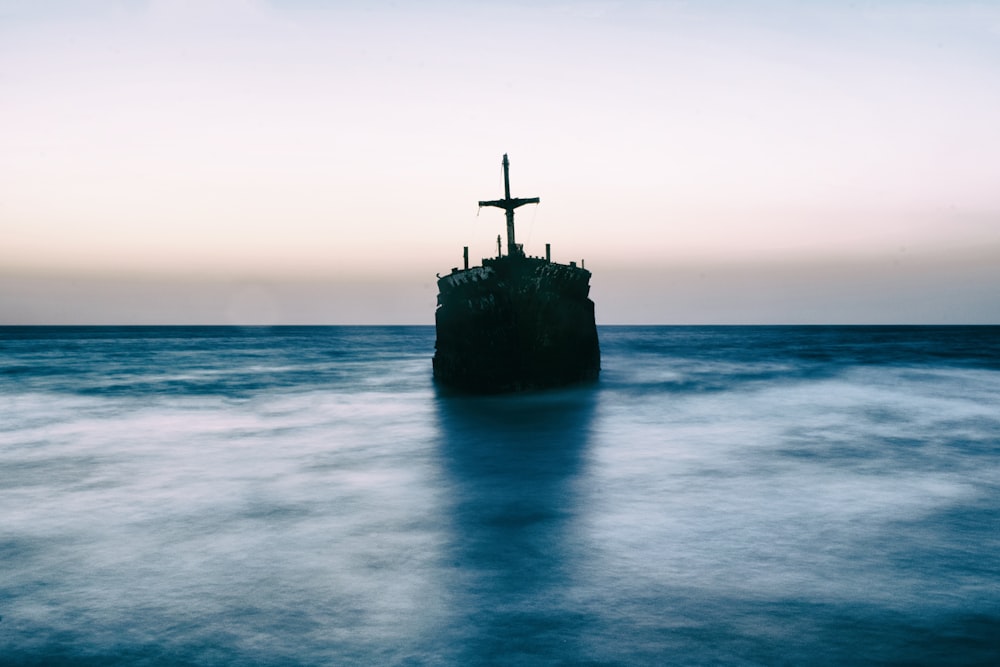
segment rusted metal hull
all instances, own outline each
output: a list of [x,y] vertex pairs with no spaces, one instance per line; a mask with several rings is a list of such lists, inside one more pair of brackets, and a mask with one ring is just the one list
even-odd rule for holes
[[596,380],[600,370],[600,352],[594,314],[594,304],[589,298],[590,272],[580,267],[553,263],[541,258],[518,256],[508,256],[485,260],[482,266],[454,272],[439,279],[438,307],[435,314],[437,339],[433,366],[435,380],[444,387],[468,393],[496,393],[561,386]]

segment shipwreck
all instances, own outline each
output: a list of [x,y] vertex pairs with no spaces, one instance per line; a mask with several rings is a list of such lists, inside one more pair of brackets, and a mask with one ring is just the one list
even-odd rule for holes
[[563,264],[551,261],[551,244],[545,243],[545,257],[525,255],[523,246],[515,241],[514,210],[524,205],[540,203],[540,198],[511,198],[508,157],[504,153],[503,160],[504,199],[479,201],[479,206],[504,209],[506,216],[506,255],[498,235],[496,257],[482,259],[481,265],[470,267],[468,247],[464,248],[462,269],[455,267],[446,275],[438,275],[438,295],[435,315],[436,337],[433,372],[437,384],[465,393],[496,393],[555,387],[597,380],[600,370],[600,352],[593,302],[589,297],[591,273],[580,263]]

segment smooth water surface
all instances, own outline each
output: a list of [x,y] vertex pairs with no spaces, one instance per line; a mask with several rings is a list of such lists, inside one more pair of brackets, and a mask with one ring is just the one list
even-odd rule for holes
[[432,384],[433,327],[143,328],[0,328],[0,665],[329,665],[1000,664],[1000,327],[601,327],[604,372],[596,386],[483,399],[441,395]]

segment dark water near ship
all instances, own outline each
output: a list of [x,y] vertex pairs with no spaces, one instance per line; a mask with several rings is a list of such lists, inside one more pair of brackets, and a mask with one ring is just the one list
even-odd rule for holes
[[433,328],[180,328],[0,328],[0,663],[8,665],[325,665],[1000,664],[1000,328],[736,328],[602,327],[603,373],[596,386],[540,394],[475,399],[438,396],[430,380]]

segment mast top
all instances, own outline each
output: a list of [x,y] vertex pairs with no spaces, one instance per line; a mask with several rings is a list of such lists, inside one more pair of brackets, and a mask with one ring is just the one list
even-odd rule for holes
[[479,207],[490,206],[504,209],[506,214],[507,228],[508,255],[523,255],[523,251],[520,245],[515,243],[514,228],[514,210],[522,205],[540,202],[540,198],[511,198],[509,180],[509,161],[508,156],[505,152],[502,162],[504,181],[504,199],[499,200],[479,201]]

